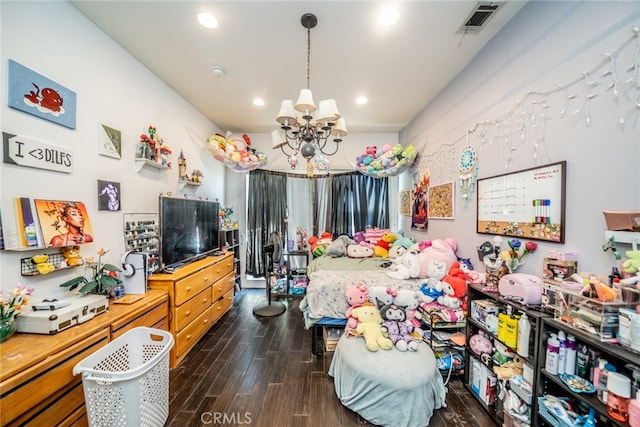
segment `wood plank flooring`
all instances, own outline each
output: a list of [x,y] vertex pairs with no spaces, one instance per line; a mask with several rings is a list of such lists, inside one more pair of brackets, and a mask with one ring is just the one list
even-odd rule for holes
[[[201,340],[182,363],[170,371],[170,413],[166,426],[256,426],[329,427],[372,425],[342,405],[335,395],[333,379],[327,375],[333,352],[314,357],[311,352],[311,331],[305,330],[297,299],[283,300],[288,310],[280,316],[258,319],[252,314],[253,307],[266,302],[265,290],[247,289],[236,293],[233,307]],[[454,379],[448,384],[447,407],[437,410],[431,419],[430,426],[437,427],[465,426],[470,427],[494,426],[493,422],[463,386],[462,381]]]

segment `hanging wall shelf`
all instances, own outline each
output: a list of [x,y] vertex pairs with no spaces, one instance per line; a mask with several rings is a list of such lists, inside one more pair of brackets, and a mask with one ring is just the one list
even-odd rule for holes
[[140,172],[144,166],[147,166],[158,169],[170,169],[170,167],[161,163],[157,162],[147,159],[134,159],[135,167],[136,168],[136,172]]

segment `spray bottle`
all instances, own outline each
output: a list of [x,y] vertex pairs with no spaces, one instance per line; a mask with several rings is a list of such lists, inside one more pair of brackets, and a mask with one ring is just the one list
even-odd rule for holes
[[631,399],[628,406],[629,422],[629,427],[640,427],[640,367],[630,364],[624,366],[629,369],[633,372],[633,380],[631,390]]

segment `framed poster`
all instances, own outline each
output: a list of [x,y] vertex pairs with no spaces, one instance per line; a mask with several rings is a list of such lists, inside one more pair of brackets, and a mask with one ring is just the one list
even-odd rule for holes
[[119,211],[121,207],[120,183],[111,181],[97,180],[98,198],[98,210],[103,211]]
[[428,202],[428,191],[430,179],[429,171],[424,171],[422,175],[418,176],[414,184],[412,192],[411,225],[411,229],[422,231],[427,231],[428,225],[428,211],[429,207]]
[[399,192],[399,211],[400,215],[407,216],[411,216],[411,190],[404,190]]
[[8,91],[8,103],[9,107],[19,110],[69,128],[76,129],[76,93],[10,59],[8,69],[9,86]]
[[443,184],[429,187],[428,193],[429,219],[435,218],[436,219],[454,219],[455,186],[453,182]]
[[99,154],[104,156],[121,159],[122,139],[120,131],[103,124],[99,125]]
[[83,202],[71,201],[62,201],[35,199],[34,202],[44,241],[47,247],[52,246],[60,247],[93,242],[92,229],[86,207]]
[[565,238],[565,200],[566,178],[566,161],[555,163],[477,180],[477,233],[492,234],[563,243]]

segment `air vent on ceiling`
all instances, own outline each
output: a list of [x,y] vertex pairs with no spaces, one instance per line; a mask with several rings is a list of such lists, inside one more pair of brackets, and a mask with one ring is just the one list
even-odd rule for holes
[[498,11],[503,4],[502,2],[478,2],[474,7],[470,13],[456,33],[461,34],[459,33],[472,34],[479,33],[492,16]]

